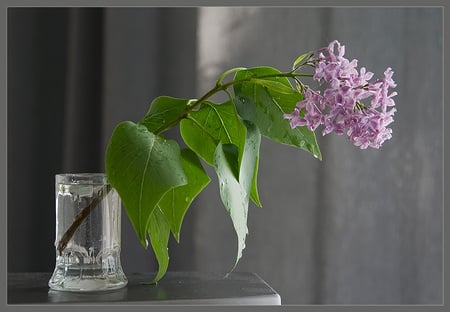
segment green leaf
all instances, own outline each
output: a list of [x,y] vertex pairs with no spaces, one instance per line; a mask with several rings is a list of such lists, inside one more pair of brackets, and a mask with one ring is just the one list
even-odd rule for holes
[[[237,236],[238,246],[236,261],[231,271],[233,271],[242,255],[242,252],[245,247],[246,234],[248,234],[247,221],[249,198],[254,179],[258,156],[261,137],[259,130],[256,126],[246,121],[247,133],[242,158],[240,164],[238,161],[238,148],[232,144],[225,144],[219,143],[214,155],[215,169],[218,177],[220,188],[220,197],[227,211],[230,215]],[[236,172],[240,173],[236,177]]]
[[[207,102],[197,111],[189,113],[188,118],[181,121],[180,126],[180,131],[184,141],[192,150],[209,164],[214,166],[214,154],[219,143],[236,145],[238,149],[238,163],[241,159],[245,142],[246,128],[239,117],[233,102],[229,101],[221,104],[216,104],[211,102]],[[261,206],[257,189],[257,168],[256,168],[251,198],[257,206]],[[234,173],[238,178],[238,170]]]
[[179,242],[180,238],[181,225],[185,214],[194,199],[206,186],[211,180],[204,170],[197,155],[192,151],[188,149],[183,149],[181,152],[181,162],[188,180],[187,184],[172,189],[165,194],[158,204],[165,216],[170,226],[170,228],[176,240]]
[[237,67],[228,70],[221,74],[217,80],[217,84],[222,84],[223,80],[226,76],[230,74],[241,70],[245,70],[247,68],[243,67]]
[[[248,196],[243,187],[236,178],[234,172],[239,168],[233,167],[237,162],[237,147],[232,144],[225,144],[219,143],[215,153],[215,168],[219,181],[220,197],[227,211],[230,215],[237,237],[238,245],[238,249],[235,263],[231,271],[233,271],[242,255],[242,252],[245,247],[245,240],[248,233],[247,222],[248,200]],[[228,162],[232,157],[236,158],[234,162]]]
[[295,90],[291,88],[293,87],[288,86],[281,82],[267,79],[259,79],[256,78],[249,80],[264,87],[266,87],[272,91],[283,94],[292,94],[299,93]]
[[[243,119],[251,121],[257,125],[263,135],[277,142],[297,147],[309,152],[321,160],[321,154],[316,140],[315,133],[304,127],[291,128],[288,120],[282,116],[286,113],[291,113],[295,107],[297,103],[304,98],[301,94],[296,92],[288,94],[271,89],[254,82],[250,79],[249,81],[245,81],[234,85],[235,101],[236,107],[239,114]],[[253,77],[262,77],[266,80],[272,80],[282,84],[292,89],[292,86],[287,78],[283,77],[264,77],[265,75],[271,75],[281,73],[277,70],[270,67],[257,67],[246,70],[242,70],[236,73],[235,80],[247,79]]]
[[157,205],[152,214],[149,221],[148,232],[150,239],[152,248],[155,254],[156,258],[158,262],[158,272],[154,279],[153,279],[152,283],[157,283],[165,274],[167,270],[169,262],[168,245],[170,234],[170,227],[167,221],[165,216],[158,205]]
[[128,121],[116,125],[106,151],[106,173],[111,186],[117,190],[121,198],[129,218],[143,246],[147,248],[146,234],[150,217],[156,205],[165,193],[175,187],[186,184],[187,179],[180,161],[180,150],[178,144],[172,140],[166,140],[150,132],[145,126]]
[[187,103],[190,101],[186,99],[179,99],[171,97],[165,96],[161,96],[154,99],[151,104],[149,110],[144,117],[139,123],[145,125],[150,132],[157,133],[164,129],[164,130],[176,125],[185,114],[187,114]]
[[297,67],[300,63],[302,61],[306,58],[310,58],[313,54],[310,52],[306,52],[308,53],[305,53],[301,55],[294,61],[292,69],[296,69]]
[[257,179],[259,163],[259,155],[257,155],[256,160],[254,174],[252,185],[251,194],[250,192],[250,197],[255,204],[256,205],[259,207],[262,207],[262,204],[260,200],[259,195],[257,184]]
[[248,192],[250,191],[250,197],[257,206],[261,207],[262,205],[260,201],[258,192],[257,187],[257,178],[259,163],[259,155],[261,139],[261,134],[259,128],[254,124],[249,121],[244,120],[244,123],[247,129],[246,138],[242,159],[240,165],[239,180],[243,185],[244,189]]
[[216,104],[208,101],[197,111],[190,112],[187,119],[183,119],[180,124],[180,132],[185,143],[198,155],[205,160],[208,164],[213,165],[214,161],[214,153],[219,142],[226,144],[231,143],[236,145],[241,151],[245,140],[245,128],[238,116],[234,104],[230,101],[220,104]]

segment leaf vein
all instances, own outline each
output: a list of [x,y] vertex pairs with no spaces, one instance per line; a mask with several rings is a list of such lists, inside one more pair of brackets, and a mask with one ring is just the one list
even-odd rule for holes
[[219,119],[219,120],[222,126],[221,129],[221,131],[223,127],[223,131],[224,130],[228,140],[229,140],[229,143],[231,143],[233,142],[229,133],[225,125],[224,121],[221,116],[217,109],[211,104],[207,102],[206,103],[216,114]]
[[155,141],[154,139],[151,143],[145,165],[141,181],[140,186],[140,193],[138,205],[139,225],[140,233],[142,233],[142,217],[141,219],[142,213],[142,205],[143,187],[144,183],[146,174],[148,169],[148,165],[150,161],[150,159],[153,149]]

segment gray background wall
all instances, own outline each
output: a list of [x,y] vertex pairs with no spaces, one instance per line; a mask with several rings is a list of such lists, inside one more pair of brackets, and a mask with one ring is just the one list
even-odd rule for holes
[[[74,171],[102,171],[104,149],[114,125],[123,120],[138,120],[145,113],[152,98],[164,94],[181,97],[196,97],[209,88],[222,71],[237,66],[271,65],[285,71],[299,54],[324,46],[334,38],[346,45],[348,58],[355,58],[379,77],[388,65],[394,69],[398,95],[393,137],[379,150],[359,150],[343,137],[318,135],[324,161],[318,161],[305,152],[262,140],[259,185],[263,208],[250,207],[247,246],[237,270],[256,272],[281,294],[283,303],[372,304],[442,303],[442,208],[442,138],[443,89],[442,84],[442,10],[437,8],[241,8],[143,9],[112,8],[104,9],[8,9],[8,271],[51,271],[54,264],[54,214],[53,181],[55,173]],[[236,243],[231,222],[219,200],[217,184],[213,181],[194,203],[186,217],[180,246],[172,242],[170,270],[228,271],[233,264]],[[123,265],[126,272],[153,271],[156,267],[152,253],[141,248],[127,219],[123,218]],[[79,154],[85,148],[93,152]]]

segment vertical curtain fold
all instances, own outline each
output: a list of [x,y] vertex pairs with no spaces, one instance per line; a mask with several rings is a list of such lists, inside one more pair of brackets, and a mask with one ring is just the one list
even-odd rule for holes
[[99,172],[102,167],[101,150],[102,126],[101,122],[102,104],[102,91],[103,33],[103,9],[89,9],[75,8],[70,10],[68,18],[69,29],[67,38],[69,46],[67,64],[65,108],[63,134],[64,141],[63,172]]
[[63,142],[62,134],[65,94],[65,79],[67,59],[67,22],[68,12],[64,9],[51,9],[43,8],[38,10],[23,8],[8,8],[8,66],[7,70],[8,83],[7,87],[8,139],[7,163],[8,167],[8,271],[51,271],[54,260],[54,249],[52,245],[54,238],[54,174],[61,170]]

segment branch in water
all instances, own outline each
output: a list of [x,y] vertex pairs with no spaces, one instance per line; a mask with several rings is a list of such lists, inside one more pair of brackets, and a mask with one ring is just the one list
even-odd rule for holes
[[98,192],[97,196],[93,198],[89,205],[84,208],[78,213],[70,227],[66,231],[60,240],[57,246],[57,250],[59,251],[59,255],[62,255],[62,251],[64,250],[76,231],[79,227],[83,221],[91,212],[94,208],[98,206],[100,202],[104,199],[111,190],[111,187],[108,183],[105,188],[102,187]]

